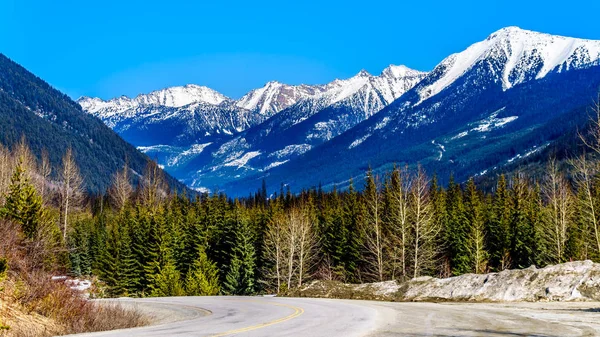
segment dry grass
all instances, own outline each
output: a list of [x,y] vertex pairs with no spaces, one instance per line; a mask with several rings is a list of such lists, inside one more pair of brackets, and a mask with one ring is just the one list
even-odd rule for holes
[[48,251],[43,244],[27,242],[23,240],[17,227],[7,222],[0,222],[0,255],[7,258],[9,266],[8,278],[0,288],[5,288],[0,294],[0,323],[7,325],[9,329],[0,330],[0,336],[49,336],[65,334],[108,330],[141,326],[147,323],[147,319],[139,312],[124,309],[114,304],[101,304],[89,301],[81,296],[79,292],[72,290],[62,282],[51,281],[51,273],[48,269],[47,263],[48,259],[47,255],[57,253]]

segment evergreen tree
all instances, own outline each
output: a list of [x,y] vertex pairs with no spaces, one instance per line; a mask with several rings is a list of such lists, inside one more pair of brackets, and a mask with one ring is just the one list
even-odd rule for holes
[[185,293],[181,280],[181,276],[179,272],[176,268],[175,262],[171,256],[169,255],[164,264],[159,267],[157,274],[152,275],[152,280],[150,288],[150,296],[156,297],[175,296],[183,296]]
[[363,238],[360,229],[360,225],[363,215],[359,200],[358,193],[354,188],[353,181],[350,180],[348,190],[344,195],[342,214],[342,220],[346,229],[344,232],[346,233],[344,252],[342,256],[342,261],[345,272],[345,282],[360,282],[361,280],[359,269],[362,260],[361,249],[363,245]]
[[513,266],[519,268],[524,268],[528,267],[534,263],[535,245],[534,247],[535,237],[535,229],[530,217],[532,210],[532,206],[537,203],[537,199],[533,200],[535,196],[530,190],[524,178],[517,174],[513,179],[513,184],[510,195],[511,208],[510,231],[509,235],[510,239],[510,256]]
[[468,239],[468,244],[469,258],[471,265],[471,271],[477,273],[485,273],[487,270],[487,265],[488,253],[485,247],[486,238],[485,227],[485,212],[481,197],[477,190],[473,179],[471,178],[467,183],[465,199],[466,216],[469,224]]
[[512,210],[513,205],[511,204],[508,192],[506,177],[504,175],[500,175],[492,202],[489,221],[487,230],[488,234],[487,239],[487,244],[490,254],[490,266],[496,270],[504,270],[510,268],[512,265],[511,257],[509,252],[510,242],[510,226]]
[[447,212],[448,220],[446,232],[446,241],[448,245],[448,250],[451,270],[454,275],[460,275],[469,272],[474,269],[471,260],[469,244],[469,223],[466,214],[463,199],[463,192],[459,184],[455,184],[452,177],[448,187],[447,198],[447,204],[446,208]]
[[232,257],[228,271],[226,275],[223,287],[225,293],[233,295],[249,295],[254,294],[256,287],[255,271],[256,265],[256,261],[255,248],[253,244],[253,236],[251,232],[247,221],[243,216],[240,204],[236,200],[235,211],[235,223],[236,227],[235,234],[235,245],[232,251]]
[[213,261],[212,263],[208,258],[203,247],[199,246],[197,250],[197,258],[187,275],[185,285],[186,294],[190,296],[211,296],[216,295],[220,292],[220,288],[218,274],[218,269]]
[[14,171],[9,188],[9,192],[6,198],[5,208],[3,213],[9,218],[20,224],[24,234],[27,238],[32,239],[36,234],[41,221],[43,212],[42,205],[42,199],[30,182],[25,171],[22,168],[20,160]]

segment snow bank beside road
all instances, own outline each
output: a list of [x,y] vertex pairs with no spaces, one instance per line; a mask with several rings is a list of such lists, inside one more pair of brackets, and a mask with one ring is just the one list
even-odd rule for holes
[[600,301],[600,264],[589,261],[577,261],[547,267],[539,269],[532,267],[521,270],[506,270],[498,273],[482,274],[469,274],[443,279],[428,277],[420,277],[400,284],[392,281],[358,285],[345,284],[328,281],[315,281],[292,295],[312,297],[347,298],[356,299],[373,299],[393,301],[462,301],[485,302],[552,301]]

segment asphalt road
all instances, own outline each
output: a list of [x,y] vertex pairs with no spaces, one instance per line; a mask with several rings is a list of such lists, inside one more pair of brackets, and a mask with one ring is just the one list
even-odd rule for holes
[[527,303],[505,304],[445,303],[401,303],[298,298],[249,297],[177,297],[119,301],[124,305],[132,306],[154,317],[154,325],[141,328],[87,334],[83,336],[312,336],[479,336],[600,336],[600,303]]

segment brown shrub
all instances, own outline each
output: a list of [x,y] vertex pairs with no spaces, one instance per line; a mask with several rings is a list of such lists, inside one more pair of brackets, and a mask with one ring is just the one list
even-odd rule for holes
[[47,261],[57,260],[46,257],[57,253],[55,248],[47,249],[52,246],[40,241],[30,242],[24,239],[17,225],[6,221],[0,221],[0,255],[8,260],[8,278],[0,288],[5,288],[0,294],[0,323],[4,322],[10,329],[0,332],[0,336],[43,336],[108,330],[141,326],[147,323],[147,319],[139,312],[124,309],[116,304],[108,304],[89,301],[79,292],[71,289],[62,281],[52,281],[51,276],[60,270],[57,266],[49,265]]

